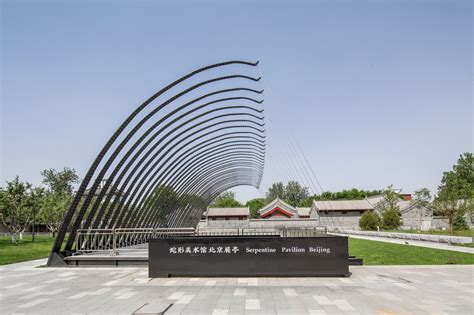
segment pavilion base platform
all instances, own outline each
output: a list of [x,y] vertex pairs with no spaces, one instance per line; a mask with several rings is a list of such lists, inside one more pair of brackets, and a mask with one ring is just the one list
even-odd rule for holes
[[[88,266],[99,267],[97,266],[112,267],[114,266],[119,267],[148,266],[148,249],[141,252],[127,253],[115,256],[111,256],[110,254],[101,254],[99,253],[78,255],[65,257],[60,265],[56,263],[52,266],[56,267],[66,266],[71,267],[84,267]],[[349,256],[348,262],[349,266],[363,265],[363,260],[354,256]]]
[[100,266],[108,267],[117,266],[119,267],[124,266],[148,266],[148,244],[144,244],[136,245],[117,249],[116,251],[102,251],[86,252],[70,256],[63,258],[65,265],[73,267]]
[[[249,271],[248,275],[269,274],[276,274],[275,270],[289,270],[288,266],[292,267],[292,275],[339,275],[348,273],[347,265],[363,265],[362,260],[348,254],[347,236],[330,234],[323,228],[319,227],[307,228],[284,227],[280,229],[199,229],[189,228],[153,230],[152,237],[144,238],[138,244],[123,246],[122,237],[110,237],[110,233],[100,234],[104,231],[86,231],[83,238],[78,238],[77,242],[85,245],[81,251],[70,253],[52,253],[50,259],[52,267],[123,266],[155,266],[156,251],[152,249],[154,243],[159,242],[167,246],[158,253],[160,267],[166,259],[173,259],[177,262],[197,260],[195,267],[203,263],[203,267],[198,269],[203,271],[208,264],[222,263],[224,267],[235,265],[241,258],[243,266],[257,264],[262,266],[262,261],[270,260],[266,270],[259,272]],[[346,269],[319,272],[315,272],[315,268],[323,268],[325,264],[333,265],[334,254],[337,258],[337,263],[341,264]],[[117,232],[119,236],[127,235],[128,239],[139,239],[144,235],[133,230],[126,233],[122,230]],[[231,250],[235,246],[242,246],[239,255],[214,255]],[[162,276],[175,275],[197,275],[197,272],[178,272],[174,270],[168,273],[162,273]],[[246,251],[248,247],[257,251],[246,253],[248,257],[258,256],[259,260],[249,261],[240,256]],[[94,241],[98,239],[114,242],[104,242],[105,246],[98,249]],[[172,243],[180,239],[175,247],[177,255],[172,255]],[[257,250],[266,247],[275,249],[274,253]],[[299,274],[295,264],[299,261],[303,272]],[[299,244],[306,249],[306,253],[297,252]],[[210,248],[211,252],[202,253],[200,247]],[[274,261],[279,261],[281,266],[275,269]],[[242,277],[248,269],[246,269],[237,274]],[[221,275],[232,275],[232,272],[221,272]],[[331,254],[323,253],[326,249],[331,249]],[[282,247],[289,248],[286,252],[282,252]],[[207,238],[207,244],[201,243]],[[207,275],[216,275],[214,271]],[[226,247],[219,243],[226,242]],[[313,270],[308,271],[308,264]],[[186,245],[187,241],[195,243]],[[171,261],[165,261],[168,265]],[[240,244],[231,244],[236,242]]]
[[101,266],[110,267],[117,266],[115,267],[132,266],[148,266],[148,256],[146,255],[142,256],[138,255],[110,256],[111,255],[93,255],[85,254],[83,255],[68,256],[64,260],[68,266],[73,267],[82,267],[91,266],[96,267]]

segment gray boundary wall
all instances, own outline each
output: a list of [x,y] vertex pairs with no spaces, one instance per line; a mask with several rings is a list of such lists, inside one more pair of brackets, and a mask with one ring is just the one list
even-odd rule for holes
[[249,220],[201,220],[198,225],[199,229],[211,228],[215,229],[216,228],[267,228],[269,229],[281,227],[311,227],[320,226],[318,219],[251,219]]
[[[360,216],[348,215],[322,215],[316,218],[300,219],[258,219],[236,220],[200,220],[197,228],[269,228],[269,229],[281,227],[306,227],[325,226],[329,230],[343,230],[360,231],[359,222]],[[444,230],[448,228],[448,224],[447,219],[439,217],[422,216],[416,211],[402,214],[402,224],[401,229],[440,230]],[[471,228],[473,226],[468,215],[465,215],[466,221]]]

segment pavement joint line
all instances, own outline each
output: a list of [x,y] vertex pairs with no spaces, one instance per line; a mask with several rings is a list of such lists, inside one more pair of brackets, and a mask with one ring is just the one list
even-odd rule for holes
[[195,295],[186,295],[186,294],[181,297],[181,298],[177,300],[175,304],[179,305],[180,304],[186,304],[186,305],[188,304],[194,299]]
[[185,292],[174,292],[174,293],[170,295],[167,299],[172,300],[178,300],[183,296],[185,295]]
[[25,283],[18,283],[13,285],[7,286],[5,286],[6,289],[10,289],[18,287],[27,284]]
[[21,308],[29,308],[48,301],[51,299],[47,298],[42,298],[40,299],[34,300],[25,304],[18,306]]

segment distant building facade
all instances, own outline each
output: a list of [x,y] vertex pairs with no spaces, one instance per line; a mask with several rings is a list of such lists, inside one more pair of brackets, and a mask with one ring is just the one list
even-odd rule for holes
[[250,216],[250,212],[248,207],[239,207],[237,208],[208,208],[206,212],[204,213],[205,219],[212,221],[227,220],[227,221],[232,220],[248,220]]
[[[204,215],[204,220],[200,221],[199,227],[256,228],[270,228],[278,226],[323,226],[330,230],[359,230],[359,219],[366,211],[379,211],[380,206],[384,201],[383,196],[376,196],[358,200],[330,200],[326,201],[314,200],[311,207],[294,207],[278,198],[258,210],[258,219],[250,219],[249,208],[209,208]],[[398,204],[401,213],[402,229],[419,229],[424,230],[446,228],[447,224],[446,219],[433,218],[427,209],[421,207],[412,201],[410,194],[403,194]]]

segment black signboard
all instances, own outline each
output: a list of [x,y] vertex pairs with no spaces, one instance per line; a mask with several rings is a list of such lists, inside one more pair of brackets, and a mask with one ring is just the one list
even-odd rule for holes
[[349,276],[348,259],[348,238],[343,236],[311,237],[220,237],[185,237],[153,239],[149,241],[149,277],[192,276]]

